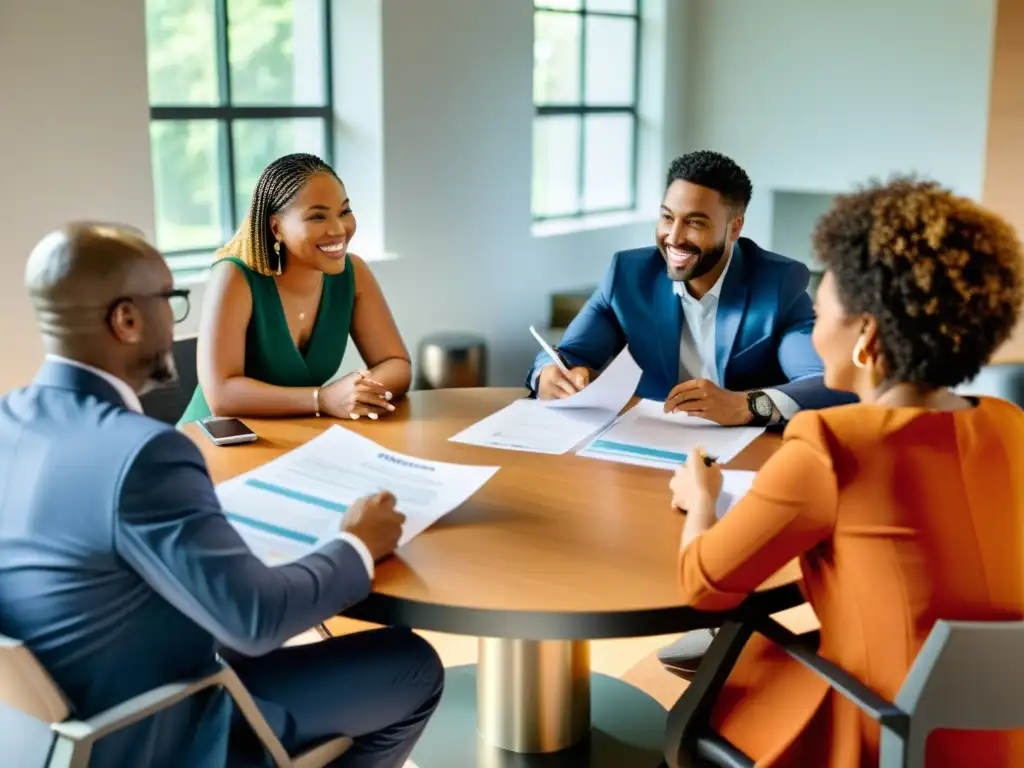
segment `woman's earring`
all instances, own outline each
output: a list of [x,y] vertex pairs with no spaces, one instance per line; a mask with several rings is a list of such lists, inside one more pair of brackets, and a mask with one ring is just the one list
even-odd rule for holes
[[868,368],[868,364],[863,358],[863,354],[865,350],[866,342],[865,338],[862,334],[858,339],[852,351],[852,361],[855,367],[859,369],[864,369]]
[[273,248],[275,252],[277,259],[277,269],[276,271],[279,276],[282,272],[281,241],[275,241]]

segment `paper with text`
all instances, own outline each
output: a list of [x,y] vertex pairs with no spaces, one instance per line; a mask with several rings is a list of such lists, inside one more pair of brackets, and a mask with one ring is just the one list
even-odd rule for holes
[[585,409],[556,410],[546,407],[541,401],[529,399],[517,401],[476,423],[450,438],[452,442],[502,449],[558,455],[571,451],[592,435],[612,422],[618,414],[614,411]]
[[678,413],[664,414],[664,403],[644,399],[578,452],[582,456],[666,469],[673,469],[685,461],[693,448],[700,446],[706,454],[720,463],[727,463],[765,431],[763,427],[724,427],[707,420]]
[[561,399],[543,401],[546,407],[557,410],[588,409],[612,411],[617,415],[635,394],[642,372],[627,347],[623,349],[595,380],[574,395]]
[[406,516],[400,547],[469,498],[497,472],[499,468],[450,464],[409,457],[386,449],[368,439],[335,425],[313,440],[259,468],[217,486],[217,491],[224,513],[256,555],[270,566],[290,561],[310,553],[336,536],[348,507],[358,499],[385,490],[395,494],[398,510]]

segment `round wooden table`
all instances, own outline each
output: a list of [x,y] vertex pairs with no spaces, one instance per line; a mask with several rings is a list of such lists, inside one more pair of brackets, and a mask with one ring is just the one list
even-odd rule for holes
[[[346,614],[365,621],[481,637],[479,666],[449,669],[442,703],[413,756],[420,768],[447,766],[653,766],[659,764],[666,712],[653,699],[624,682],[589,672],[589,640],[664,634],[721,625],[724,615],[700,613],[679,603],[677,562],[683,518],[669,503],[669,472],[568,455],[550,456],[449,443],[449,437],[525,394],[520,388],[412,392],[391,417],[379,421],[337,422],[327,419],[279,420],[245,419],[261,440],[245,446],[215,448],[194,425],[185,428],[203,452],[216,483],[254,468],[302,444],[336,422],[395,451],[433,460],[502,467],[475,496],[378,566],[372,595]],[[766,615],[799,604],[798,569],[791,563],[729,616]],[[765,434],[727,466],[736,469],[756,469],[778,448],[779,436]]]

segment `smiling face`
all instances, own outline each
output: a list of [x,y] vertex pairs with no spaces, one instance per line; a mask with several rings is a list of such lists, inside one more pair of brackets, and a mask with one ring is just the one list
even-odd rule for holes
[[288,205],[269,220],[273,236],[283,245],[287,265],[294,261],[328,274],[336,274],[344,271],[348,247],[356,230],[356,223],[344,185],[329,173],[318,173],[310,178]]
[[667,189],[661,207],[656,233],[657,244],[666,262],[669,277],[674,281],[687,282],[706,276],[722,264],[725,253],[738,235],[743,220],[742,215],[738,216],[723,202],[720,192],[682,180],[676,180]]

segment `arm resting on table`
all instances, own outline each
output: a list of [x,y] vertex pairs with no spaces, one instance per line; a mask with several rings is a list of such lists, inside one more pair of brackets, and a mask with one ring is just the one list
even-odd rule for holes
[[[778,323],[779,340],[777,350],[778,362],[788,381],[774,388],[785,395],[801,409],[818,409],[857,401],[856,396],[826,388],[823,379],[823,365],[813,346],[811,339],[814,322],[814,313],[811,300],[807,292],[809,272],[804,265],[793,265],[788,271],[782,283],[779,299],[780,315]],[[787,419],[792,419],[794,414],[787,412],[788,403],[784,401],[775,404]]]
[[734,607],[792,559],[805,553],[830,535],[834,524],[837,502],[836,478],[825,446],[822,421],[812,412],[800,414],[787,430],[783,445],[758,473],[750,492],[714,526],[697,536],[680,554],[680,581],[685,601],[697,609],[723,612]]
[[[570,367],[585,367],[595,370],[602,370],[626,345],[625,337],[611,304],[618,258],[616,254],[601,284],[570,324],[558,346],[558,351]],[[542,352],[537,357],[527,377],[527,386],[536,394],[539,375],[542,369],[553,362],[547,354]]]
[[182,433],[167,430],[147,442],[130,466],[123,479],[115,524],[115,544],[118,552],[157,593],[228,647],[246,655],[261,655],[280,646],[287,640],[364,599],[370,592],[370,579],[359,552],[349,543],[338,539],[292,563],[270,568],[254,555],[224,515],[198,449]]

